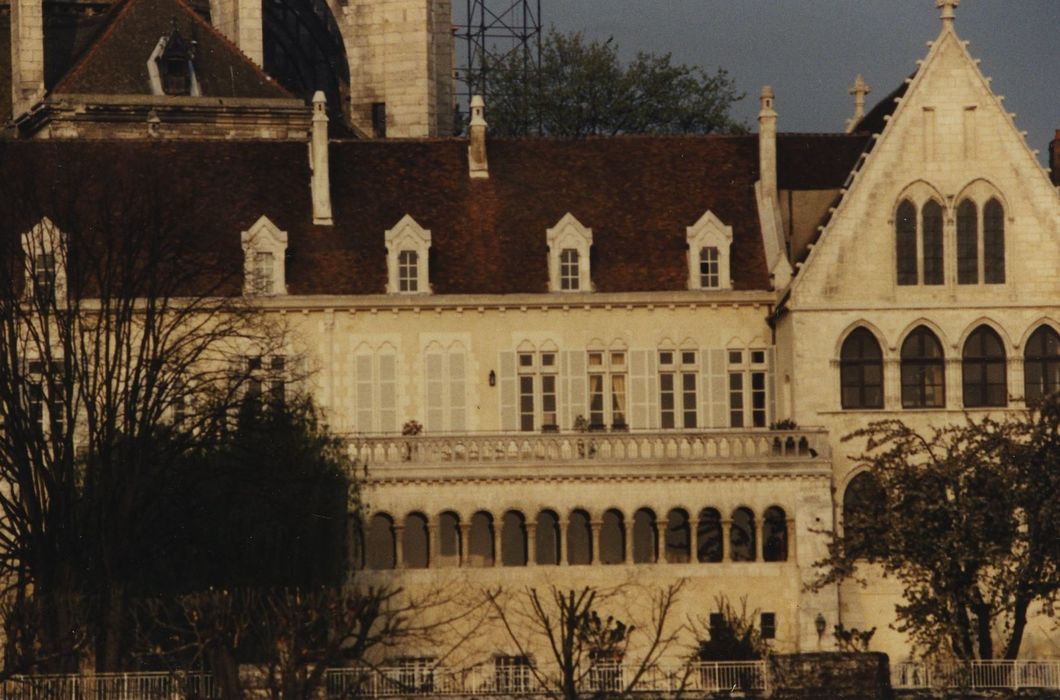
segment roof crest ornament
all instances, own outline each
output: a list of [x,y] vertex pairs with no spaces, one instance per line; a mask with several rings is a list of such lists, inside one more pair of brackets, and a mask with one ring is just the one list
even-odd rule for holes
[[936,7],[941,10],[940,15],[944,28],[952,28],[955,18],[955,9],[960,4],[960,0],[936,0]]
[[865,97],[871,92],[871,88],[863,79],[862,75],[858,73],[854,85],[848,90],[848,94],[854,96],[854,106],[855,108],[853,117],[847,121],[847,133],[852,132],[863,118],[865,114]]

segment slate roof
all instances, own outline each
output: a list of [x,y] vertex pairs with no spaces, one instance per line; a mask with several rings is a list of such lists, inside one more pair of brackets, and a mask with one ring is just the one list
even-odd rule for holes
[[56,94],[151,95],[151,90],[146,61],[162,36],[169,34],[174,26],[186,40],[197,42],[195,72],[204,97],[274,98],[293,99],[292,95],[266,74],[183,0],[125,0],[112,10],[106,29],[54,88]]
[[846,134],[779,134],[777,144],[778,189],[804,190],[837,189],[843,186],[859,156],[872,142],[868,134],[864,133]]
[[[770,286],[753,189],[758,176],[757,136],[662,137],[635,136],[579,140],[499,139],[488,142],[489,180],[469,180],[467,168],[467,140],[451,139],[332,142],[330,155],[334,227],[312,226],[307,150],[304,142],[230,141],[197,142],[69,141],[0,141],[0,178],[14,175],[27,196],[3,196],[0,203],[41,200],[41,207],[0,215],[8,236],[17,236],[46,214],[68,231],[149,192],[161,220],[177,222],[192,241],[241,276],[240,234],[264,214],[289,235],[287,279],[291,294],[381,294],[387,284],[384,233],[407,213],[432,233],[430,276],[434,293],[457,294],[546,292],[548,283],[546,231],[569,212],[594,232],[591,262],[593,285],[600,292],[685,290],[687,286],[686,230],[709,209],[734,230],[731,270],[735,290],[768,290]],[[859,151],[855,137],[779,136],[785,187],[838,187]],[[826,166],[814,168],[814,153]]]

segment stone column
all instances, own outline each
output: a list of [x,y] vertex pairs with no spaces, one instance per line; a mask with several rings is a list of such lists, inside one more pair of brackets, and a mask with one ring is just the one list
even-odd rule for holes
[[754,555],[754,561],[764,561],[764,539],[763,535],[764,531],[764,517],[760,516],[755,518],[754,523],[755,536]]
[[786,521],[787,549],[787,561],[796,561],[796,556],[797,552],[796,545],[797,540],[796,535],[796,522],[794,517],[788,517]]
[[722,519],[721,523],[722,531],[722,561],[732,561],[731,532],[732,521],[729,519]]
[[655,524],[656,548],[656,563],[663,563],[666,561],[665,540],[665,523],[660,524],[657,519]]
[[699,523],[698,516],[694,518],[690,515],[689,521],[690,535],[690,552],[689,563],[698,563],[699,542]]
[[435,520],[428,519],[428,568],[437,567],[440,565],[440,548],[438,540],[438,527]]
[[394,526],[395,550],[395,568],[405,568],[405,560],[403,542],[403,538],[404,526],[396,524]]
[[459,542],[459,550],[458,554],[459,566],[464,567],[470,566],[469,545],[470,522],[465,523],[459,523],[457,527]]
[[591,565],[597,565],[601,563],[600,551],[601,549],[601,529],[602,525],[601,521],[593,520],[590,522],[591,538],[590,536],[591,557]]
[[536,523],[532,522],[527,522],[526,525],[527,549],[527,566],[536,566]]
[[633,522],[630,520],[624,520],[623,523],[624,545],[624,562],[628,564],[634,563],[633,550]]
[[493,523],[493,566],[502,566],[502,559],[501,555],[502,551],[502,542],[503,522],[495,519]]
[[568,566],[567,547],[567,533],[568,523],[565,519],[561,519],[558,521],[559,531],[559,566]]

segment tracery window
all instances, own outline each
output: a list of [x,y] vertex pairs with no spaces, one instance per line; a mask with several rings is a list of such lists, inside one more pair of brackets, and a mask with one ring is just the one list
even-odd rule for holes
[[976,202],[970,198],[964,198],[958,206],[957,213],[958,284],[977,284],[981,280],[987,284],[1004,284],[1005,276],[1004,209],[996,197],[989,199],[983,207],[981,216]]
[[964,346],[962,360],[962,376],[964,407],[1007,406],[1006,358],[1003,343],[997,333],[987,326],[979,326],[968,338]]
[[1024,396],[1027,404],[1033,406],[1041,402],[1044,398],[1060,389],[1060,335],[1051,327],[1043,325],[1034,332],[1026,343],[1024,359]]
[[881,349],[874,335],[867,328],[859,327],[849,334],[842,346],[840,355],[841,401],[843,409],[883,408],[883,361]]
[[984,207],[983,215],[984,281],[988,284],[999,284],[1005,282],[1004,210],[1002,204],[995,198],[991,198]]
[[876,477],[870,472],[862,472],[850,480],[844,493],[842,514],[843,540],[847,553],[857,558],[877,556],[885,552],[884,539],[886,531],[886,495]]
[[929,200],[923,205],[921,222],[922,232],[923,262],[923,284],[928,285],[941,285],[944,281],[943,211],[941,205],[934,200]]
[[897,281],[899,285],[916,285],[918,280],[917,243],[916,206],[910,200],[904,200],[899,204],[896,214],[896,239]]
[[937,408],[945,406],[945,381],[944,358],[941,344],[933,333],[921,325],[910,333],[903,344],[901,351],[901,368],[902,404],[903,408]]
[[933,199],[928,199],[921,207],[918,221],[916,205],[908,199],[903,199],[897,208],[895,218],[897,281],[898,285],[915,285],[921,282],[926,285],[942,285],[944,280],[943,211],[941,205]]

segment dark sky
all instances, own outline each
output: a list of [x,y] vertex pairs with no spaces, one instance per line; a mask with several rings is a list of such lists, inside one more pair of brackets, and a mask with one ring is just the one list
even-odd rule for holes
[[[672,52],[676,60],[710,69],[725,67],[747,97],[736,107],[735,114],[754,126],[761,85],[773,85],[781,131],[841,131],[854,106],[847,92],[859,72],[874,90],[868,97],[869,108],[916,69],[916,61],[927,56],[926,42],[935,38],[941,28],[934,0],[541,0],[544,23],[563,31],[584,30],[588,37],[603,39],[612,36],[626,58],[637,51]],[[1016,113],[1017,127],[1028,132],[1029,147],[1041,151],[1039,158],[1044,164],[1049,143],[1060,126],[1060,0],[964,0],[957,9],[956,31],[970,43],[970,50],[997,93],[1005,96],[1005,108]],[[509,5],[511,0],[494,0],[491,5]]]

